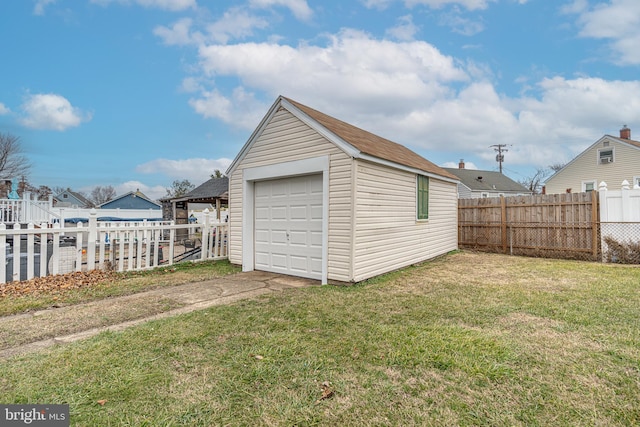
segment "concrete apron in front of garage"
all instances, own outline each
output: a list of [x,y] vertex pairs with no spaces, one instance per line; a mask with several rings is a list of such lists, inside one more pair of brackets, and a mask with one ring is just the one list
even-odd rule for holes
[[[259,271],[239,273],[206,281],[155,289],[130,295],[26,313],[12,316],[0,317],[0,359],[35,351],[55,345],[68,343],[91,337],[105,331],[118,331],[150,321],[232,302],[286,289],[320,285],[320,281]],[[152,315],[136,314],[134,307],[143,307],[160,303],[167,307],[166,312],[159,308],[160,312]],[[19,336],[27,336],[35,330],[43,336],[28,342],[19,341]],[[129,318],[122,318],[122,313],[128,311]]]

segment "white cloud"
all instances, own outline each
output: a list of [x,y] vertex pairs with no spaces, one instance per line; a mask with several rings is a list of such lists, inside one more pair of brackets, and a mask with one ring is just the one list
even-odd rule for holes
[[[371,108],[364,107],[363,115],[377,110],[383,103],[390,114],[400,114],[412,108],[411,104],[418,105],[440,97],[449,90],[443,83],[467,80],[468,76],[457,66],[452,58],[442,54],[430,44],[420,41],[396,43],[384,40],[376,40],[358,31],[346,30],[337,35],[329,37],[329,42],[325,47],[302,44],[297,47],[263,43],[249,43],[230,45],[213,45],[201,47],[199,53],[203,75],[211,78],[221,76],[233,76],[242,81],[243,87],[249,87],[273,97],[279,94],[322,100],[328,105],[353,112],[355,104],[362,108],[361,100],[368,99]],[[202,102],[191,105],[206,117],[216,117],[230,123],[237,123],[228,106],[239,100],[248,105],[261,106],[248,95],[252,90],[234,91],[234,102],[215,91],[206,92]],[[251,127],[257,123],[253,120],[240,122]],[[392,95],[398,102],[388,102]]]
[[637,47],[640,43],[640,3],[636,0],[612,0],[608,3],[600,3],[591,8],[585,0],[578,0],[567,6],[562,10],[566,13],[578,13],[578,24],[581,28],[579,35],[586,38],[604,39],[610,41],[611,54],[610,58],[612,62],[623,65],[635,65],[640,64],[640,52]]
[[487,9],[489,3],[497,2],[499,0],[405,0],[405,4],[409,7],[412,7],[418,5],[423,5],[428,6],[435,9],[441,8],[448,5],[454,5],[461,6],[469,10]]
[[157,26],[153,31],[154,35],[160,37],[166,45],[199,45],[205,43],[220,43],[225,44],[232,40],[245,38],[254,35],[254,30],[267,28],[270,24],[265,18],[250,14],[247,10],[239,8],[233,8],[226,11],[220,19],[205,26],[204,30],[196,30],[192,19],[188,18],[182,18],[173,23],[170,27],[162,26]]
[[405,41],[409,41],[413,40],[416,33],[418,32],[419,28],[413,23],[413,19],[411,15],[406,15],[398,18],[398,24],[394,27],[387,29],[386,33],[390,36],[398,40]]
[[208,180],[215,170],[218,169],[224,172],[231,163],[231,159],[222,158],[218,159],[193,158],[193,159],[172,160],[170,159],[157,159],[137,166],[136,171],[140,173],[151,174],[160,173],[177,180],[187,179],[196,186]]
[[[471,170],[478,170],[479,168],[472,162],[468,162],[464,161],[464,169]],[[446,162],[438,166],[440,166],[446,168],[459,168],[459,163],[451,162]]]
[[153,30],[153,34],[161,38],[166,45],[187,45],[200,42],[202,38],[202,35],[198,33],[194,34],[191,33],[192,19],[188,18],[183,18],[173,23],[172,27],[158,26]]
[[266,19],[253,15],[242,9],[238,8],[232,8],[224,13],[223,17],[219,20],[207,26],[207,31],[209,35],[209,40],[214,42],[225,43],[232,39],[241,39],[253,35],[253,29],[263,29],[268,27],[269,23]]
[[9,108],[7,107],[2,103],[0,103],[0,115],[10,114],[9,113],[11,112]]
[[452,31],[466,36],[471,36],[481,32],[485,29],[484,24],[481,20],[473,20],[463,17],[457,12],[442,15],[439,20],[440,24],[450,27]]
[[[402,1],[405,5],[405,6],[410,8],[420,4],[434,9],[442,8],[449,5],[456,6],[461,6],[469,10],[487,9],[489,3],[496,2],[499,0],[361,0],[364,5],[369,8],[385,9],[386,8],[393,3]],[[522,4],[527,3],[524,0],[520,0],[519,3]]]
[[268,107],[268,104],[257,101],[252,93],[248,93],[241,87],[235,89],[229,98],[225,97],[216,90],[206,91],[202,92],[200,97],[190,99],[189,103],[196,112],[207,118],[214,118],[240,128],[250,129],[257,126],[262,116]]
[[261,8],[271,8],[275,6],[281,6],[289,9],[293,13],[295,17],[301,20],[308,20],[312,17],[313,13],[306,0],[249,0],[250,6]]
[[25,115],[21,120],[23,125],[31,128],[63,131],[68,128],[79,126],[83,121],[87,121],[91,119],[91,114],[83,113],[80,109],[73,107],[69,101],[62,96],[55,94],[37,94],[33,95],[29,95],[21,107]]
[[139,181],[126,181],[128,182],[121,183],[114,186],[117,196],[119,196],[133,191],[134,192],[139,191],[152,200],[157,200],[166,196],[166,187],[158,185],[154,186],[149,186]]
[[197,6],[196,0],[91,0],[91,3],[99,4],[105,6],[115,2],[118,3],[127,5],[132,4],[136,4],[148,8],[154,8],[172,11],[180,11],[188,9],[195,9]]
[[56,0],[37,0],[35,5],[34,8],[33,13],[36,15],[44,15],[45,11],[45,7],[49,6],[48,5],[56,2]]

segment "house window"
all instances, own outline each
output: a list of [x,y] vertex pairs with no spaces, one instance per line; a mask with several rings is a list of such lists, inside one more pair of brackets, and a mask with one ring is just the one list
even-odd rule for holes
[[598,151],[598,159],[600,164],[605,164],[612,163],[614,159],[613,153],[613,149],[609,148],[610,149],[602,149]]
[[487,198],[489,197],[489,193],[483,192],[481,194],[482,199],[483,198]]
[[633,188],[640,188],[640,176],[634,176],[633,179]]
[[429,178],[425,176],[419,175],[417,177],[417,220],[423,220],[428,219],[429,190]]
[[595,190],[596,188],[596,182],[594,181],[583,181],[582,184],[582,192],[590,192]]

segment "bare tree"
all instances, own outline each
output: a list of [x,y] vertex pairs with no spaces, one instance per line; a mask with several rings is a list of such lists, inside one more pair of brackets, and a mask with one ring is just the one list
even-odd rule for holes
[[173,181],[172,186],[166,189],[167,192],[166,197],[173,198],[182,196],[186,194],[196,187],[187,179],[183,180],[177,180]]
[[545,180],[551,173],[551,169],[543,168],[538,168],[534,174],[519,181],[519,183],[526,187],[530,191],[536,194],[540,193],[543,184]]
[[549,169],[550,169],[555,173],[562,169],[567,164],[561,163],[556,163],[549,165]]
[[111,200],[116,196],[116,192],[113,186],[96,186],[91,192],[90,198],[94,203],[96,205],[100,205],[107,202]]
[[8,133],[0,133],[0,177],[3,179],[9,179],[27,176],[31,168],[31,165],[27,159],[22,153],[22,148],[20,142],[20,138]]

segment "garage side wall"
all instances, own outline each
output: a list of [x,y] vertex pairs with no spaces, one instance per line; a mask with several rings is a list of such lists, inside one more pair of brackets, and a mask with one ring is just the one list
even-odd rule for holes
[[328,230],[329,236],[328,255],[328,279],[340,281],[348,281],[350,276],[350,267],[348,255],[351,251],[350,236],[350,220],[352,211],[350,186],[351,178],[351,164],[353,160],[336,146],[286,110],[281,108],[272,118],[262,133],[256,140],[232,174],[229,186],[229,260],[235,264],[242,264],[243,216],[242,208],[243,193],[243,169],[263,166],[329,155],[329,211]]
[[356,182],[357,180],[355,215],[355,255],[353,281],[359,281],[444,254],[457,248],[457,189],[455,184],[430,178],[429,201],[429,219],[425,221],[416,221],[416,175],[411,173],[363,161],[356,161]]

